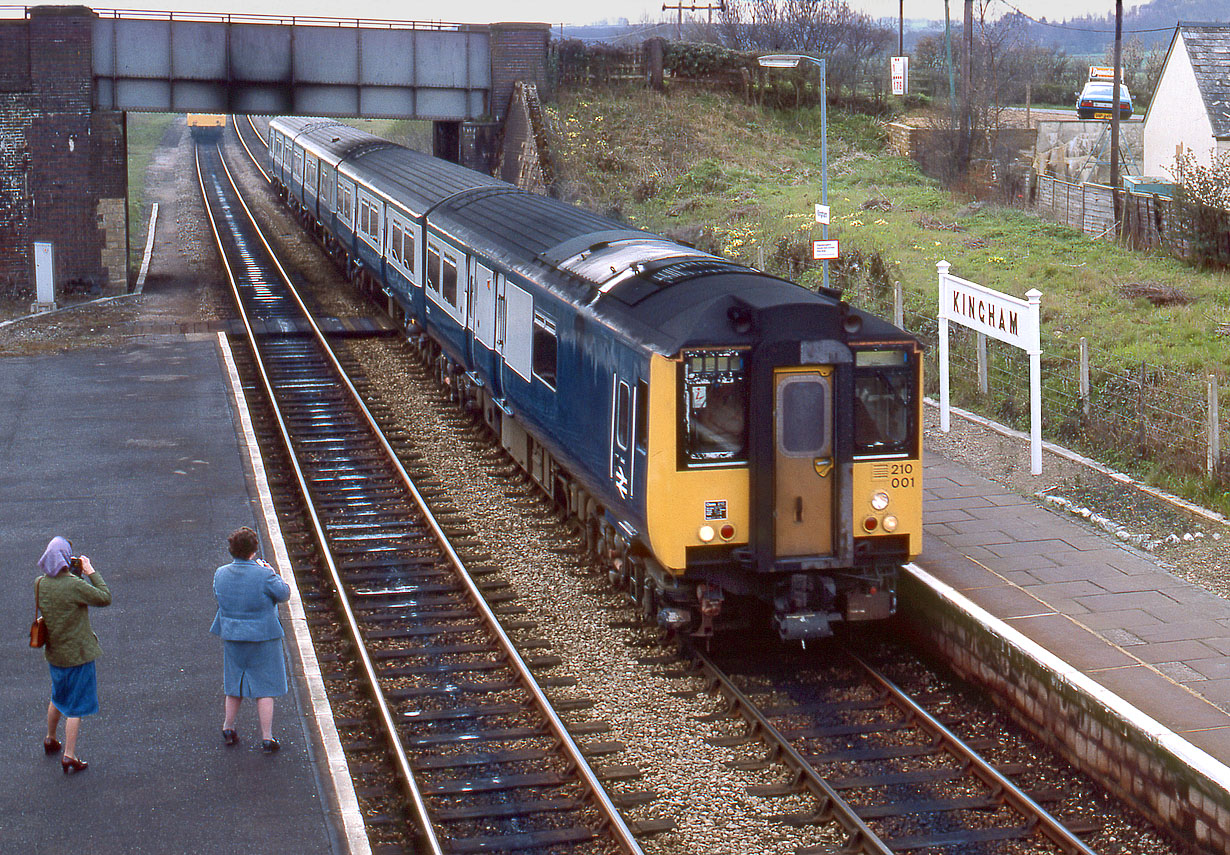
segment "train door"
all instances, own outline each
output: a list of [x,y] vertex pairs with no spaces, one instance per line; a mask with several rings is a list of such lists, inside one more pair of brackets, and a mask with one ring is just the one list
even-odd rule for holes
[[611,401],[610,450],[609,476],[623,499],[626,500],[634,494],[634,481],[633,450],[635,438],[633,435],[636,423],[635,410],[637,403],[633,388],[628,381],[614,374]]
[[472,259],[470,265],[468,308],[468,325],[471,331],[471,358],[476,368],[480,369],[485,376],[493,376],[495,343],[496,339],[496,274],[485,265]]
[[836,476],[833,455],[832,366],[806,366],[774,370],[774,414],[775,552],[778,557],[830,554],[833,550],[833,513]]

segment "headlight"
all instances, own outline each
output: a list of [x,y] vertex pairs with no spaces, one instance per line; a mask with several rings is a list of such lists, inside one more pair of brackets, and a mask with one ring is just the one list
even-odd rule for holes
[[871,499],[871,504],[874,509],[878,511],[882,511],[889,505],[890,499],[888,494],[882,490],[874,494]]
[[892,532],[896,530],[898,526],[898,519],[893,515],[889,515],[884,518],[882,525],[884,530],[888,532]]
[[698,534],[700,540],[705,543],[711,542],[715,536],[715,531],[713,527],[709,525],[705,525],[700,527]]

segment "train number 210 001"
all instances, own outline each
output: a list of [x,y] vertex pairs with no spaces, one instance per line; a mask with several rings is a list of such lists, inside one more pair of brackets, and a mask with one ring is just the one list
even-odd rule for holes
[[906,488],[913,487],[915,482],[913,475],[913,463],[895,463],[891,465],[891,484],[893,488]]

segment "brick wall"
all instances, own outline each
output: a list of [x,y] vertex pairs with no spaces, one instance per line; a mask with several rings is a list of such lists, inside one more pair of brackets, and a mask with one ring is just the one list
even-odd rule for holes
[[127,221],[126,212],[127,179],[126,144],[122,114],[92,111],[92,46],[94,13],[85,7],[35,7],[27,19],[0,22],[0,287],[10,296],[33,296],[32,243],[49,240],[55,247],[56,295],[75,289],[117,293],[127,291]]
[[547,60],[550,35],[550,25],[525,23],[497,23],[490,25],[490,52],[493,71],[490,109],[493,116],[498,119],[503,118],[509,106],[515,84],[520,80],[532,83],[545,91],[547,84]]

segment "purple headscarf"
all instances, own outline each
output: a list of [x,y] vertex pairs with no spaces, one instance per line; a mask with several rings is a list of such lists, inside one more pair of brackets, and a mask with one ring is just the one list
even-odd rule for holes
[[50,541],[38,563],[40,570],[48,576],[56,576],[64,569],[69,566],[69,559],[71,555],[71,546],[65,538],[56,536]]

